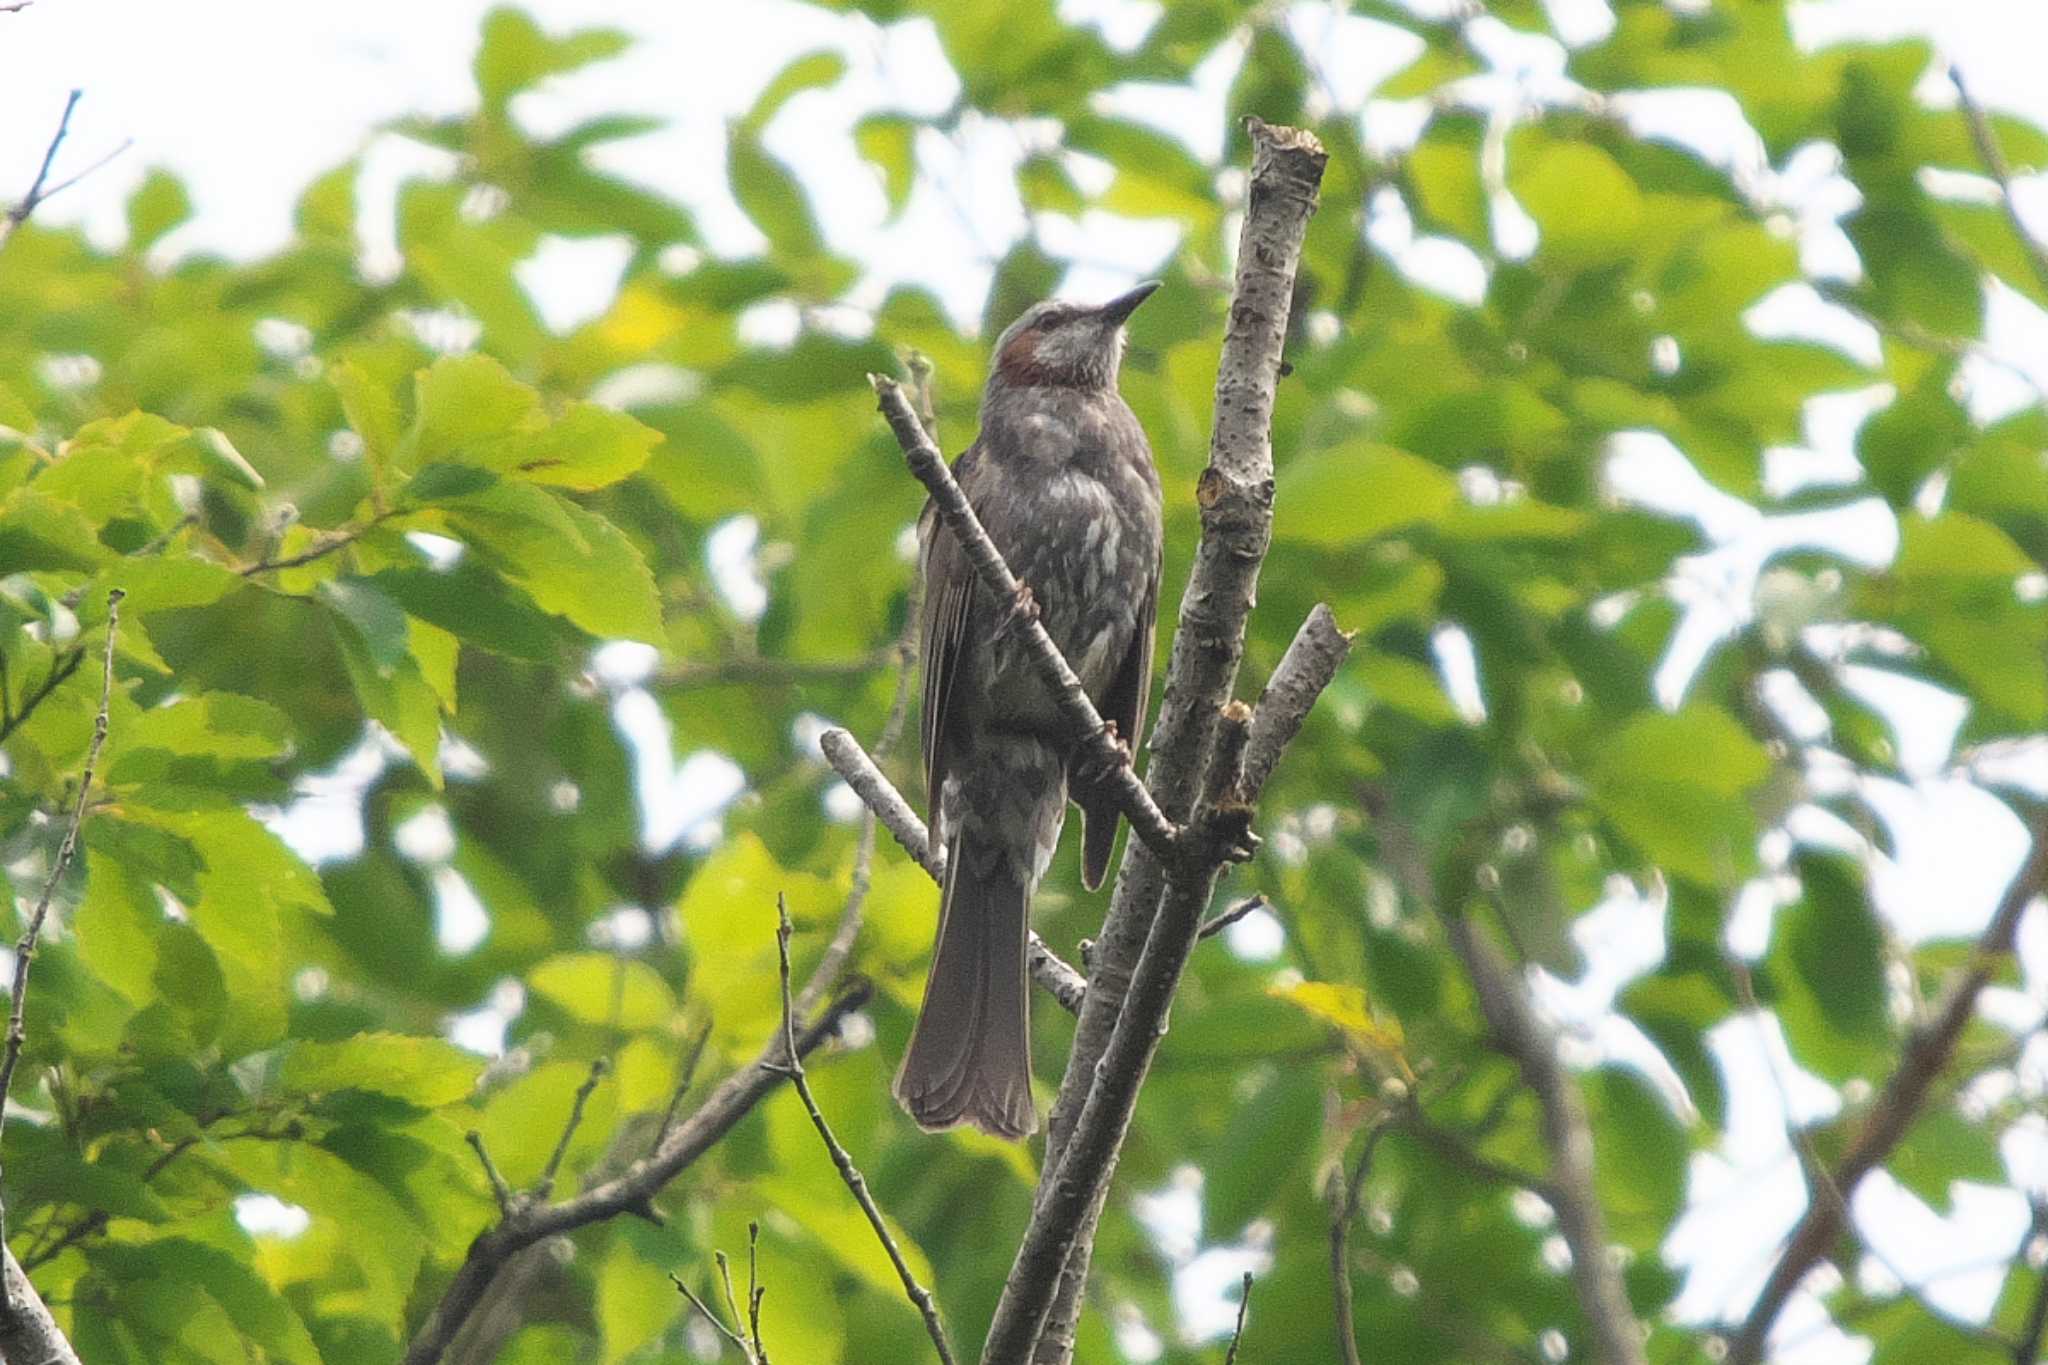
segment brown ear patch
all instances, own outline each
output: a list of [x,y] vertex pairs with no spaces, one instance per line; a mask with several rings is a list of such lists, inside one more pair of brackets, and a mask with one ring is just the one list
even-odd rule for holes
[[1013,382],[1027,379],[1038,371],[1037,350],[1041,334],[1034,328],[1026,328],[1012,337],[997,358],[997,365]]

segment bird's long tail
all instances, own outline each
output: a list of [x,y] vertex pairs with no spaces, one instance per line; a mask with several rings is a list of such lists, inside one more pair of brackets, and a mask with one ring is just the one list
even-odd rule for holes
[[1019,1139],[1037,1129],[1037,1116],[1032,1098],[1026,960],[1029,903],[1036,879],[1031,858],[986,837],[980,819],[962,819],[949,843],[937,941],[922,1007],[893,1092],[918,1125],[932,1131],[968,1122],[999,1138]]

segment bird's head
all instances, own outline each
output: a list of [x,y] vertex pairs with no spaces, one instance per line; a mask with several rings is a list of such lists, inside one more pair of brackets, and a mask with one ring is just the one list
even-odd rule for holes
[[1003,332],[996,343],[993,380],[1012,387],[1044,386],[1107,390],[1115,386],[1125,345],[1124,324],[1129,315],[1159,287],[1158,281],[1149,281],[1106,303],[1091,307],[1050,299],[1032,306]]

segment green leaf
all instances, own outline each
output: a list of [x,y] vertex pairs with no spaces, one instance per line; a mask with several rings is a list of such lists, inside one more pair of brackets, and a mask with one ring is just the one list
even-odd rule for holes
[[1648,713],[1637,716],[1599,746],[1588,774],[1595,801],[1611,821],[1649,857],[1669,871],[1714,886],[1732,886],[1755,866],[1756,826],[1744,796],[1767,777],[1771,763],[1760,745],[1724,712],[1709,704],[1695,703],[1675,714]]
[[789,99],[802,91],[826,87],[837,83],[847,70],[845,59],[838,53],[830,50],[819,50],[798,57],[788,65],[765,87],[739,125],[749,136],[758,136]]
[[1405,656],[1379,651],[1362,651],[1353,665],[1374,699],[1430,725],[1447,725],[1459,723],[1459,713],[1445,694],[1440,677],[1431,669]]
[[359,363],[345,360],[329,366],[327,377],[336,390],[346,419],[364,443],[364,452],[376,483],[383,484],[400,447],[401,422],[397,405],[388,391],[374,380]]
[[265,1359],[287,1365],[322,1365],[321,1355],[299,1314],[259,1272],[227,1251],[186,1238],[168,1238],[142,1247],[114,1250],[109,1264],[120,1267],[137,1282],[148,1279],[202,1293],[220,1307],[245,1342],[266,1352]]
[[512,96],[537,84],[547,76],[569,72],[624,52],[631,41],[625,33],[612,29],[582,29],[558,38],[549,37],[522,11],[505,6],[494,10],[484,20],[482,41],[475,61],[474,76],[487,108],[502,111]]
[[509,582],[521,588],[541,609],[561,616],[597,639],[625,638],[656,642],[662,639],[660,602],[644,559],[624,533],[595,514],[548,491],[470,471],[445,481],[437,472],[442,466],[423,471],[410,490],[416,496],[425,485],[448,527]]
[[1515,137],[1509,156],[1509,188],[1538,226],[1542,256],[1570,268],[1581,269],[1618,260],[1633,250],[1635,235],[1643,214],[1643,199],[1633,180],[1611,156],[1590,144],[1557,141],[1534,134]]
[[573,403],[541,432],[513,437],[489,449],[485,461],[492,467],[507,470],[530,482],[586,492],[611,485],[640,470],[663,435],[626,414],[591,403]]
[[1891,1066],[1894,1039],[1886,1004],[1884,936],[1859,876],[1843,859],[1803,853],[1798,860],[1803,899],[1778,911],[1767,965],[1776,1009],[1792,1053],[1801,1065],[1836,1083],[1855,1077],[1876,1078]]
[[460,1101],[470,1095],[484,1066],[479,1059],[439,1039],[380,1032],[363,1034],[336,1042],[294,1042],[286,1052],[278,1082],[291,1091],[313,1094],[352,1089],[388,1096],[422,1108],[435,1108]]
[[127,218],[130,251],[138,253],[145,251],[167,232],[191,217],[192,204],[182,182],[170,173],[157,169],[150,172],[127,202]]
[[1918,1119],[1885,1164],[1888,1171],[1937,1211],[1946,1214],[1952,1209],[1952,1185],[1960,1180],[1998,1186],[2006,1183],[2006,1170],[1999,1151],[1996,1132],[1991,1125],[1966,1119],[1953,1105],[1936,1103]]
[[1659,1244],[1683,1204],[1690,1143],[1670,1110],[1638,1074],[1611,1066],[1590,1073],[1583,1083],[1598,1150],[1598,1192],[1613,1231],[1631,1245],[1646,1249]]
[[1276,492],[1275,532],[1278,537],[1328,547],[1357,544],[1394,529],[1437,520],[1457,505],[1459,495],[1454,475],[1408,451],[1369,442],[1353,442],[1303,455],[1289,462],[1281,473]]
[[351,683],[365,713],[386,727],[411,753],[420,770],[436,788],[440,786],[441,698],[425,677],[413,651],[413,638],[403,608],[363,578],[329,580],[319,585],[319,595],[330,608],[327,622]]
[[1909,518],[1901,523],[1901,546],[1892,572],[1899,579],[1917,583],[1959,583],[1990,578],[2004,585],[2035,568],[2034,563],[2005,533],[1989,523],[1961,513],[1950,512],[1931,519]]
[[514,658],[538,662],[556,660],[576,636],[542,612],[495,573],[468,556],[444,570],[420,568],[386,569],[363,581],[398,604],[417,622],[429,622],[469,643]]
[[1202,1213],[1205,1237],[1217,1240],[1233,1239],[1250,1220],[1288,1197],[1287,1185],[1298,1182],[1305,1187],[1323,1120],[1324,1083],[1320,1068],[1311,1064],[1272,1068],[1250,1093],[1204,1161]]
[[529,987],[582,1023],[635,1031],[659,1026],[675,1017],[677,1005],[673,994],[657,972],[645,962],[604,953],[586,952],[555,955],[532,968],[527,978]]
[[860,120],[854,130],[855,144],[861,155],[881,172],[891,216],[901,213],[909,198],[916,176],[915,142],[915,125],[905,116],[885,113],[871,115]]
[[786,870],[755,833],[742,833],[731,837],[698,867],[685,886],[678,907],[691,953],[689,996],[710,1010],[713,1042],[731,1054],[752,1053],[779,1025],[781,1010],[777,989],[776,904],[778,893],[786,894],[794,921],[820,923],[837,897],[835,888],[820,878]]
[[416,417],[406,442],[407,462],[415,467],[451,460],[495,467],[477,456],[480,450],[494,449],[500,438],[529,431],[541,423],[539,394],[513,377],[500,362],[484,354],[441,359],[415,377]]
[[735,128],[728,140],[728,173],[734,195],[750,219],[768,239],[775,255],[800,262],[823,254],[824,246],[804,190],[785,166],[762,147],[757,137],[744,128]]
[[636,1251],[629,1237],[615,1237],[596,1271],[596,1321],[603,1344],[602,1361],[609,1365],[624,1361],[659,1336],[686,1305],[672,1286],[667,1267],[651,1263]]

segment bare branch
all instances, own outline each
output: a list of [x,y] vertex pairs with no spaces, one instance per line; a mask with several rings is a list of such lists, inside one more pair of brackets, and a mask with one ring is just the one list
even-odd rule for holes
[[[1327,157],[1312,134],[1247,119],[1254,155],[1234,288],[1218,370],[1211,456],[1195,490],[1203,527],[1188,587],[1183,594],[1147,771],[1147,783],[1168,819],[1197,817],[1216,727],[1234,688],[1259,570],[1270,538],[1273,490],[1271,419],[1302,242]],[[984,1365],[1015,1365],[1030,1358],[1052,1365],[1069,1360],[1095,1227],[1136,1098],[1165,1025],[1166,1013],[1220,872],[1220,861],[1163,859],[1150,841],[1136,841],[1126,852],[1109,911],[1095,946],[1087,995],[1062,1085],[1048,1123],[1046,1156],[1032,1218],[1006,1283],[984,1351]],[[1246,805],[1257,791],[1234,793]]]
[[1950,65],[1949,75],[1957,90],[1959,104],[1979,156],[2000,191],[2000,202],[2010,227],[2016,236],[2041,287],[2048,290],[2048,249],[2033,233],[2020,215],[2012,193],[2011,172],[1987,114],[1975,101],[1964,81],[1960,65]]
[[[407,1348],[404,1365],[430,1365],[439,1360],[506,1260],[533,1243],[624,1213],[645,1213],[656,1194],[721,1138],[783,1079],[786,1050],[779,1030],[755,1060],[729,1076],[651,1152],[627,1166],[623,1172],[558,1203],[528,1202],[476,1237],[464,1261]],[[866,1004],[873,990],[868,982],[855,979],[799,1034],[798,1049],[804,1056],[835,1035],[843,1018]]]
[[1299,731],[1315,700],[1330,683],[1346,656],[1353,636],[1339,629],[1327,604],[1315,605],[1266,683],[1256,708],[1246,760],[1246,782],[1252,790],[1262,789],[1283,751]]
[[[944,884],[945,851],[931,847],[924,822],[848,731],[833,728],[821,735],[821,746],[829,762],[916,863],[936,882]],[[1078,1011],[1087,981],[1032,932],[1027,945],[1027,961],[1034,980],[1068,1011]]]
[[1228,1350],[1226,1354],[1224,1365],[1235,1365],[1243,1336],[1250,1295],[1253,1283],[1253,1275],[1247,1271],[1242,1275],[1241,1294],[1235,1325]]
[[0,1317],[0,1360],[37,1365],[80,1365],[79,1359],[10,1249],[0,1247],[0,1257],[5,1259],[0,1271],[5,1281],[4,1298],[13,1307]]
[[896,435],[911,470],[927,488],[936,511],[997,600],[1019,604],[1013,624],[1055,702],[1082,747],[1089,750],[1137,836],[1170,861],[1179,858],[1179,830],[1160,810],[1132,765],[1130,751],[1101,717],[1079,680],[1039,620],[1027,586],[1020,583],[989,536],[914,411],[901,385],[885,376],[871,375],[881,412]]
[[758,1251],[759,1223],[750,1221],[748,1226],[749,1244],[749,1262],[748,1319],[754,1359],[761,1365],[769,1365],[760,1329],[760,1306],[766,1292],[758,1277]]
[[1358,1160],[1333,1203],[1330,1237],[1330,1256],[1338,1345],[1343,1365],[1362,1365],[1357,1347],[1353,1293],[1350,1274],[1349,1232],[1359,1210],[1364,1183],[1371,1168],[1378,1144],[1386,1130],[1384,1122],[1375,1122],[1368,1132]]
[[650,1147],[657,1150],[672,1128],[682,1102],[693,1082],[711,1033],[711,1026],[708,1020],[699,1031],[686,1058],[675,1089]]
[[[50,671],[43,683],[25,695],[19,711],[8,705],[0,709],[0,743],[4,741],[33,715],[38,707],[78,670],[85,656],[85,651],[78,647],[52,659]],[[0,665],[0,701],[5,699],[5,668]]]
[[[95,172],[133,146],[133,139],[127,139],[79,171],[54,183],[49,179],[60,148],[67,136],[72,116],[82,97],[82,89],[73,89],[68,95],[58,126],[46,148],[35,179],[22,199],[0,217],[0,247],[46,201]],[[18,0],[9,4],[0,4],[0,12],[18,12],[28,6],[31,0]]]
[[1486,1156],[1471,1146],[1465,1137],[1428,1119],[1418,1104],[1411,1104],[1400,1120],[1400,1128],[1450,1163],[1484,1179],[1499,1181],[1536,1194],[1555,1207],[1564,1197],[1554,1183],[1536,1176],[1515,1166]]
[[57,127],[45,150],[39,169],[27,193],[0,220],[0,244],[4,244],[13,231],[29,218],[47,195],[46,185],[56,157],[68,133],[71,118],[83,94],[82,89],[73,89],[69,93]]
[[1265,908],[1268,903],[1264,894],[1256,894],[1241,901],[1203,922],[1198,930],[1197,939],[1207,939],[1215,936],[1252,913]]
[[545,1200],[550,1197],[561,1166],[574,1135],[581,1124],[587,1103],[608,1070],[608,1062],[602,1055],[592,1060],[586,1077],[573,1096],[571,1111],[556,1144],[532,1193],[534,1200]]
[[1579,1092],[1558,1058],[1554,1030],[1537,1014],[1519,975],[1467,914],[1451,913],[1444,916],[1448,940],[1466,968],[1488,1025],[1500,1047],[1519,1064],[1524,1080],[1540,1101],[1544,1139],[1551,1155],[1552,1173],[1546,1197],[1556,1212],[1560,1231],[1572,1251],[1572,1281],[1595,1341],[1595,1358],[1611,1365],[1645,1365],[1643,1339],[1609,1249],[1594,1180],[1594,1150],[1589,1124]]
[[473,1129],[465,1132],[465,1139],[475,1153],[477,1157],[501,1214],[509,1218],[518,1210],[519,1198],[506,1181],[490,1156],[481,1133]]
[[1828,1182],[1840,1198],[1812,1198],[1747,1318],[1731,1341],[1726,1359],[1733,1365],[1754,1365],[1760,1360],[1771,1329],[1789,1297],[1815,1265],[1831,1251],[1845,1224],[1847,1203],[1864,1177],[1884,1162],[1916,1121],[1934,1084],[1948,1066],[1981,993],[2003,961],[2012,953],[2019,919],[2048,883],[2048,814],[2034,820],[2031,850],[1978,940],[1970,962],[1940,1000],[1929,1018],[1908,1035],[1898,1063]]
[[849,1154],[837,1140],[811,1092],[795,1042],[795,1009],[791,995],[789,944],[792,928],[784,898],[779,896],[777,940],[788,1074],[834,1165],[866,1217],[896,1271],[905,1293],[922,1317],[942,1365],[954,1365],[954,1358],[934,1301],[929,1291],[917,1281],[888,1227],[862,1175]]
[[669,1278],[684,1297],[712,1327],[741,1351],[743,1358],[752,1361],[755,1357],[748,1341],[731,1328],[689,1288],[686,1282],[672,1273]]
[[[65,831],[21,938],[16,942],[4,1056],[0,1058],[0,1134],[4,1134],[5,1106],[26,1037],[25,1010],[30,971],[57,887],[73,859],[90,800],[96,767],[108,734],[120,605],[126,593],[117,587],[108,592],[108,616],[102,660],[102,689],[75,799]],[[25,1301],[16,1297],[12,1275],[0,1278],[0,1320],[10,1319]],[[4,1184],[0,1184],[0,1247],[6,1243]]]
[[343,528],[319,533],[308,548],[290,555],[272,559],[267,559],[244,565],[238,571],[242,577],[251,577],[263,573],[305,566],[328,556],[354,543],[381,521],[380,517],[363,526]]

